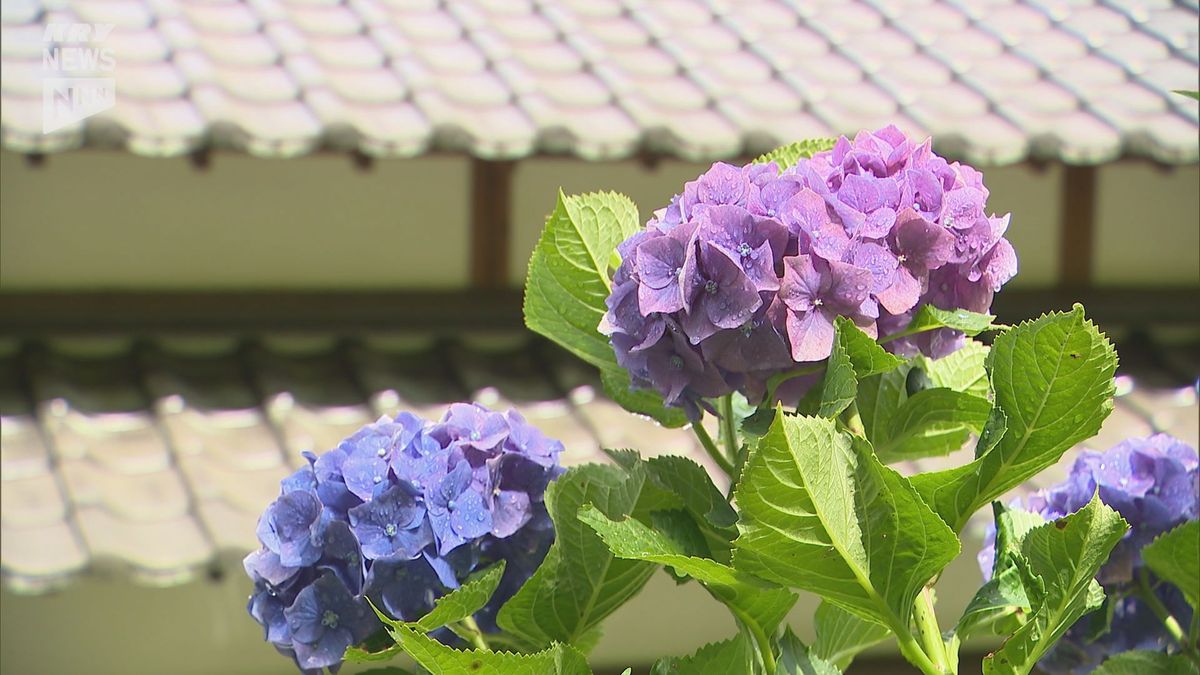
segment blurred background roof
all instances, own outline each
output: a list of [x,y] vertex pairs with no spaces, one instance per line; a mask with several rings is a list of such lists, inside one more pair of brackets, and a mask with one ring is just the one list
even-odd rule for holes
[[[1198,5],[1194,0],[999,0],[828,0],[397,0],[201,2],[182,0],[104,0],[87,2],[6,0],[3,4],[3,145],[20,153],[45,153],[84,146],[123,147],[142,156],[170,156],[226,146],[261,156],[288,157],[325,149],[404,158],[436,150],[463,152],[485,159],[514,159],[537,153],[570,154],[594,161],[648,153],[701,161],[756,154],[797,138],[827,136],[895,123],[913,134],[934,136],[941,153],[987,165],[1034,159],[1091,165],[1129,155],[1171,164],[1197,162],[1197,102],[1170,93],[1197,87]],[[118,106],[87,120],[43,136],[41,118],[47,24],[112,24],[116,30],[91,46],[111,49],[116,68],[95,76],[115,78]]]

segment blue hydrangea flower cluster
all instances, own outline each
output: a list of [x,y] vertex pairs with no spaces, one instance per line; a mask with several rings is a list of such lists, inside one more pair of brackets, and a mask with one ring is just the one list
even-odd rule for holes
[[[978,171],[932,153],[929,140],[917,144],[892,126],[874,132],[863,132],[778,174],[775,164],[752,164],[741,167],[718,163],[691,183],[639,231],[619,246],[622,263],[616,272],[602,330],[610,336],[620,364],[630,371],[635,386],[657,389],[668,403],[696,411],[697,400],[740,390],[753,400],[762,397],[764,381],[772,374],[829,357],[834,337],[834,318],[845,315],[871,336],[901,331],[921,304],[986,312],[995,292],[1017,272],[1014,248],[1003,237],[1010,218],[985,215],[988,192]],[[963,335],[943,329],[890,343],[892,349],[938,357],[956,350]]]
[[[1114,604],[1110,632],[1091,640],[1093,617],[1086,616],[1073,626],[1042,660],[1039,667],[1053,675],[1091,672],[1108,656],[1133,649],[1165,650],[1171,641],[1161,622],[1143,601],[1127,593],[1143,570],[1141,549],[1162,534],[1187,521],[1200,518],[1200,463],[1195,449],[1166,434],[1127,440],[1104,452],[1084,451],[1076,460],[1065,482],[1028,496],[1023,507],[1018,501],[1014,506],[1038,513],[1048,520],[1062,517],[1085,506],[1098,491],[1100,500],[1118,512],[1131,526],[1096,577]],[[1156,590],[1164,604],[1186,627],[1192,613],[1181,593],[1167,583]],[[994,567],[994,526],[989,529],[978,559],[985,576],[990,577]]]
[[476,404],[454,404],[437,424],[406,413],[369,424],[322,456],[308,455],[309,464],[281,482],[281,495],[263,513],[256,530],[263,548],[247,556],[243,565],[256,586],[248,607],[251,616],[264,627],[266,639],[307,673],[338,666],[347,647],[361,642],[383,627],[365,599],[398,620],[416,620],[432,609],[435,598],[456,587],[471,571],[504,559],[508,564],[496,594],[475,617],[482,630],[495,631],[495,614],[541,563],[554,537],[543,499],[548,483],[563,473],[558,461],[563,445],[545,436],[513,410],[501,415]]

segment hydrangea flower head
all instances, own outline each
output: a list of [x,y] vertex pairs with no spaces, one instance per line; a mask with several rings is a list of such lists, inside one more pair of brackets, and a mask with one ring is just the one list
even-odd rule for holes
[[[1088,673],[1110,655],[1132,649],[1165,649],[1171,640],[1159,620],[1140,598],[1126,595],[1141,573],[1149,573],[1142,563],[1141,550],[1155,538],[1185,522],[1200,518],[1200,463],[1195,449],[1167,434],[1160,434],[1127,440],[1104,452],[1084,451],[1077,458],[1066,481],[1028,496],[1023,507],[1050,520],[1073,513],[1087,504],[1095,494],[1129,523],[1130,529],[1118,543],[1097,576],[1114,606],[1110,632],[1089,641],[1090,617],[1083,617],[1038,664],[1049,673]],[[1169,585],[1161,585],[1156,593],[1173,614],[1186,623],[1191,611],[1181,594]],[[985,576],[993,574],[995,527],[990,528],[978,559]]]
[[383,626],[367,604],[367,599],[397,620],[417,620],[432,608],[435,599],[454,587],[473,571],[502,559],[508,561],[499,589],[478,615],[484,630],[495,630],[494,616],[543,559],[555,535],[543,501],[546,487],[563,472],[557,460],[563,444],[547,438],[516,412],[501,414],[473,404],[454,404],[440,422],[431,423],[406,413],[369,424],[321,456],[307,455],[310,464],[281,481],[281,495],[263,513],[257,529],[262,548],[245,557],[244,567],[256,586],[247,610],[264,629],[266,639],[307,673],[337,668],[347,647],[361,642]]
[[[683,407],[696,417],[703,398],[741,391],[753,400],[772,374],[828,358],[834,337],[834,318],[845,315],[870,336],[902,331],[921,304],[986,313],[994,293],[1015,274],[1018,262],[1011,246],[1003,237],[1009,218],[986,215],[987,190],[978,171],[934,155],[928,141],[917,144],[893,126],[840,139],[834,147],[780,173],[773,164],[714,164],[617,249],[623,261],[614,276],[602,330],[610,336],[619,364],[629,370],[634,386],[657,389],[667,403]],[[893,341],[887,347],[900,352],[942,356],[960,347],[963,335],[944,329]]]

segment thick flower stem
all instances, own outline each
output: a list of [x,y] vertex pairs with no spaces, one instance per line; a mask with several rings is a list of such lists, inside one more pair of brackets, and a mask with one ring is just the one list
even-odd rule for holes
[[914,606],[914,619],[925,653],[930,659],[935,667],[937,672],[947,674],[954,672],[947,654],[945,643],[941,636],[934,609],[932,592],[929,586],[925,586],[917,597]]
[[[737,432],[733,409],[732,394],[727,394],[719,399],[718,405],[721,439],[725,449],[726,455],[735,471],[739,469],[741,463],[740,458],[741,450]],[[731,473],[730,478],[736,480],[737,476]]]
[[1185,651],[1190,651],[1191,647],[1189,640],[1177,620],[1154,593],[1148,581],[1145,571],[1143,570],[1139,577],[1137,596],[1145,603],[1160,620],[1175,642]]
[[909,632],[897,633],[898,646],[903,656],[913,665],[926,675],[946,675],[946,672],[938,668],[925,653]]
[[713,460],[732,480],[733,476],[733,467],[725,457],[721,453],[716,444],[703,426],[699,419],[691,425],[694,432],[706,451]]
[[470,637],[470,641],[475,648],[488,651],[489,647],[478,625],[472,616],[468,616],[459,623],[465,633]]

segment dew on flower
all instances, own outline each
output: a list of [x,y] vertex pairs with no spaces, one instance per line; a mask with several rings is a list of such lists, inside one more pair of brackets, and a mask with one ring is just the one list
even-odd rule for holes
[[[243,566],[256,585],[249,607],[251,616],[267,629],[267,640],[306,671],[337,667],[346,648],[361,642],[384,627],[367,605],[367,598],[395,620],[414,620],[431,610],[434,601],[481,566],[509,556],[499,542],[520,540],[520,555],[507,563],[506,584],[478,614],[481,629],[494,632],[496,611],[534,571],[554,539],[543,502],[546,486],[562,472],[557,460],[563,445],[546,437],[515,413],[499,414],[473,404],[453,404],[441,421],[432,424],[407,413],[367,425],[324,456],[309,455],[309,465],[281,482],[282,494],[261,517],[258,533],[264,548],[248,555]],[[498,473],[476,481],[475,470],[490,461],[500,467]],[[261,608],[265,598],[275,605],[274,615]]]
[[[656,389],[668,405],[683,407],[692,417],[699,414],[701,399],[721,397],[736,390],[756,404],[770,376],[830,356],[836,317],[846,317],[872,337],[904,331],[921,305],[980,313],[989,311],[994,293],[1016,273],[1016,257],[1003,235],[1009,219],[985,215],[987,192],[974,169],[942,159],[892,126],[840,139],[834,151],[819,153],[778,174],[753,164],[741,167],[718,163],[684,187],[676,199],[621,245],[622,262],[615,274],[604,323],[620,366],[628,371],[633,387]],[[885,348],[907,357],[919,352],[937,359],[962,345],[963,335],[940,329],[887,341]],[[747,335],[744,325],[752,318],[762,318],[765,327]],[[798,381],[788,395],[804,394]]]

